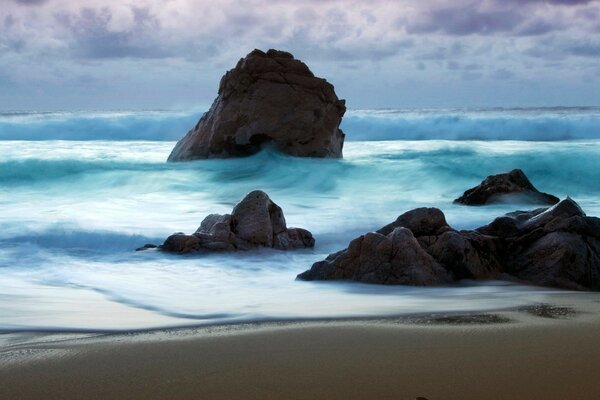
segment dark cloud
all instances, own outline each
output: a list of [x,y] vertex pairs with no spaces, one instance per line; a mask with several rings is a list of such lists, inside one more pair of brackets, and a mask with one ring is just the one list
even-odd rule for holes
[[596,58],[600,57],[600,40],[580,40],[565,38],[560,38],[553,37],[538,41],[524,53],[530,56],[551,61],[557,61],[564,60],[570,57],[574,56],[592,58]]
[[461,56],[465,54],[466,49],[464,45],[458,42],[456,42],[448,46],[436,46],[429,48],[425,51],[417,55],[415,58],[419,60],[424,60],[441,61],[456,58]]
[[517,29],[515,33],[519,36],[530,36],[541,35],[557,30],[559,27],[557,23],[546,20],[537,19],[539,20],[528,21],[522,26]]
[[407,31],[410,33],[434,33],[438,32],[453,35],[486,34],[501,32],[509,32],[516,28],[525,18],[517,11],[507,11],[503,10],[493,11],[478,11],[475,6],[467,6],[465,7],[448,8],[433,10],[427,13],[422,20],[408,26]]
[[8,14],[4,19],[4,24],[3,22],[4,28],[8,29],[12,27],[16,22],[16,19],[11,15],[13,14]]
[[500,68],[502,69],[498,69],[491,74],[492,79],[502,80],[506,80],[514,78],[515,75],[514,72],[508,70],[504,68]]
[[549,10],[557,7],[574,6],[581,6],[575,12],[575,16],[581,16],[593,21],[597,14],[597,10],[593,7],[584,7],[595,2],[599,0],[494,0],[487,2],[456,2],[452,6],[430,9],[424,8],[412,21],[406,22],[399,20],[399,24],[405,24],[407,32],[417,34],[437,33],[460,36],[476,34],[483,35],[503,34],[513,36],[528,36],[541,35],[571,27],[576,26],[576,20],[567,20],[563,18],[544,16],[543,10]]
[[570,54],[578,56],[589,57],[600,57],[600,42],[585,42],[581,43],[576,43],[569,45],[565,47],[565,51]]
[[159,21],[145,8],[133,8],[132,10],[134,17],[133,25],[126,30],[118,31],[112,31],[108,29],[108,25],[112,18],[110,10],[105,8],[100,10],[88,8],[82,9],[79,14],[60,14],[55,17],[57,22],[71,31],[73,40],[70,47],[78,57],[89,59],[132,58],[162,58],[172,55],[167,51],[157,46],[151,35],[160,29]]
[[483,77],[483,74],[479,72],[468,71],[464,71],[461,75],[461,79],[467,81],[479,80],[480,79]]
[[446,66],[448,70],[459,70],[461,67],[459,63],[455,61],[449,61]]
[[50,0],[13,0],[14,2],[18,4],[29,5],[40,5],[48,2]]
[[555,5],[574,6],[583,5],[597,1],[598,0],[509,0],[510,2],[523,4],[530,3],[544,3],[548,4]]
[[483,67],[481,64],[475,63],[471,63],[466,65],[462,68],[466,71],[475,71],[483,69]]

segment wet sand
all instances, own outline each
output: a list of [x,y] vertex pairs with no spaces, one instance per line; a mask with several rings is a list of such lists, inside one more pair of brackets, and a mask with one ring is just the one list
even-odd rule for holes
[[435,315],[396,319],[248,324],[216,327],[179,329],[117,334],[65,334],[15,333],[2,335],[0,351],[0,399],[377,399],[414,399],[421,397],[431,400],[470,399],[584,399],[600,397],[600,381],[597,377],[600,366],[600,295],[566,296],[557,303],[492,313],[457,315]]

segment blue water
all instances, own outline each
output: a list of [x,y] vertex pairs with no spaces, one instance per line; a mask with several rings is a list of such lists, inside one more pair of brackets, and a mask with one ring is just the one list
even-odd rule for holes
[[[197,112],[7,113],[0,115],[0,223],[0,329],[124,329],[269,319],[363,316],[499,308],[544,300],[554,292],[550,290],[492,282],[439,288],[384,287],[348,283],[298,282],[294,277],[331,252],[344,248],[352,238],[394,220],[401,213],[417,206],[441,207],[453,227],[467,229],[483,225],[498,215],[524,206],[462,207],[451,204],[453,199],[488,175],[521,167],[540,190],[576,199],[590,215],[600,215],[600,112],[596,109],[426,111],[350,111],[343,124],[348,136],[342,160],[292,158],[268,150],[247,158],[167,164],[165,160],[178,137],[197,121]],[[175,231],[193,232],[207,213],[228,213],[236,202],[253,189],[263,189],[283,208],[289,225],[307,228],[316,236],[316,249],[288,252],[262,250],[245,253],[177,257],[153,251],[140,253],[132,250],[148,242],[158,243]]]
[[[341,125],[350,141],[391,140],[420,140],[437,139],[460,140],[505,140],[550,141],[600,138],[600,107],[552,108],[478,109],[418,109],[348,110]],[[0,112],[0,140],[139,140],[168,141],[177,140],[195,124],[204,111],[157,111],[84,112]]]

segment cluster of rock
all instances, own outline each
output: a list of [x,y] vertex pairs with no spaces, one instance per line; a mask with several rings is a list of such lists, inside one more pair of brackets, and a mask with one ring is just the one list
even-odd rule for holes
[[216,99],[194,128],[187,133],[176,145],[167,161],[181,161],[197,159],[246,156],[256,153],[266,144],[274,146],[281,152],[295,156],[320,157],[341,157],[345,134],[338,128],[346,110],[345,101],[338,98],[332,85],[324,79],[316,77],[305,64],[288,52],[273,50],[266,51],[254,50],[238,62],[236,66],[222,77]]
[[328,256],[325,260],[315,263],[310,270],[297,276],[302,280],[352,280],[371,283],[392,284],[429,285],[443,284],[462,279],[512,279],[540,285],[572,289],[600,289],[600,218],[588,217],[572,199],[568,198],[549,208],[542,208],[531,211],[517,211],[495,219],[488,225],[469,231],[458,231],[449,227],[441,210],[434,208],[419,208],[403,214],[394,222],[375,232],[368,233],[351,241],[348,248]]
[[559,202],[559,198],[549,194],[538,191],[529,180],[521,169],[515,169],[510,172],[489,176],[483,180],[480,184],[464,192],[462,196],[453,201],[456,203],[467,205],[482,205],[498,203],[513,203],[549,205],[553,205]]
[[159,248],[163,251],[182,254],[186,253],[204,251],[226,251],[247,250],[259,247],[264,247],[284,250],[313,247],[315,240],[309,231],[299,228],[288,228],[281,208],[271,200],[267,194],[257,190],[246,195],[244,199],[235,206],[231,214],[211,214],[204,219],[196,232],[190,235],[179,233],[169,236]]
[[[307,280],[334,279],[389,284],[430,285],[443,284],[462,279],[514,279],[542,285],[576,289],[600,289],[600,219],[586,216],[577,204],[569,198],[560,202],[557,197],[538,191],[520,169],[487,177],[481,184],[466,191],[455,203],[469,205],[508,203],[555,205],[526,212],[513,212],[475,230],[458,231],[448,226],[444,214],[437,208],[419,208],[403,214],[393,223],[352,240],[347,248],[328,257],[297,277]],[[345,134],[338,128],[346,110],[344,101],[337,98],[332,84],[315,76],[305,64],[287,52],[254,50],[223,76],[216,99],[194,128],[178,142],[169,157],[169,162],[209,158],[246,156],[256,153],[267,144],[288,155],[315,157],[341,157]],[[175,253],[244,250],[259,247],[286,249],[314,247],[314,239],[308,230],[287,227],[282,211],[263,191],[249,193],[228,215],[212,214],[206,217],[196,232],[190,235],[178,233],[167,238],[159,250]],[[157,246],[145,245],[141,250]]]

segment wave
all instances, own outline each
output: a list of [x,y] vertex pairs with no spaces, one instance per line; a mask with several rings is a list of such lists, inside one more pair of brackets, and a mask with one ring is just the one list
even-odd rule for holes
[[[80,197],[82,192],[92,196],[121,196],[124,190],[130,194],[164,193],[165,198],[206,193],[209,197],[228,204],[251,190],[260,188],[273,194],[288,197],[295,204],[302,204],[302,196],[317,197],[324,201],[328,198],[350,200],[355,190],[371,190],[377,193],[401,186],[406,193],[414,192],[420,196],[415,202],[429,202],[425,194],[437,193],[455,197],[488,175],[510,170],[514,168],[522,168],[541,190],[552,191],[559,195],[597,194],[600,175],[596,166],[600,152],[597,140],[540,144],[535,142],[400,141],[348,143],[345,149],[345,158],[340,160],[290,157],[269,149],[249,157],[217,160],[202,160],[186,163],[166,163],[165,158],[170,148],[170,143],[143,144],[144,154],[152,155],[143,159],[132,150],[137,142],[96,142],[94,148],[88,149],[91,156],[81,156],[79,143],[74,142],[70,152],[64,152],[61,158],[41,158],[52,152],[53,143],[46,142],[25,158],[15,158],[9,153],[0,164],[0,190],[19,190],[19,196],[29,196],[32,190],[49,194]],[[29,142],[15,142],[10,144],[14,155],[28,152]],[[113,154],[107,159],[103,158],[112,150]]]
[[600,108],[551,108],[549,109],[504,109],[470,110],[372,110],[349,112],[344,118],[342,127],[348,134],[349,140],[420,140],[435,139],[458,140],[506,140],[551,141],[600,138]]
[[29,159],[23,160],[13,160],[0,162],[0,183],[4,186],[13,186],[30,185],[37,182],[46,181],[54,181],[67,178],[71,179],[80,176],[115,171],[129,172],[142,171],[148,171],[155,168],[161,168],[157,165],[133,163],[104,161],[90,161],[69,159],[57,160]]
[[[581,108],[524,108],[502,109],[427,109],[349,110],[340,125],[347,135],[347,141],[414,140],[439,139],[458,140],[508,140],[551,141],[600,138],[600,108],[589,107]],[[41,112],[23,113],[0,113],[0,140],[138,140],[171,141],[177,140],[196,124],[203,112],[195,111],[80,112],[45,113]]]
[[77,227],[71,227],[58,224],[41,230],[33,231],[20,229],[19,234],[15,230],[5,226],[0,239],[0,244],[4,251],[14,251],[21,252],[19,260],[36,253],[32,248],[62,252],[86,257],[93,253],[131,252],[142,245],[148,243],[158,243],[162,242],[161,238],[138,234],[131,234],[113,231],[95,230],[88,230]]
[[178,139],[195,125],[201,113],[193,112],[152,111],[143,111],[139,112],[60,112],[46,113],[42,112],[22,113],[0,113],[0,140],[149,140],[172,141]]

